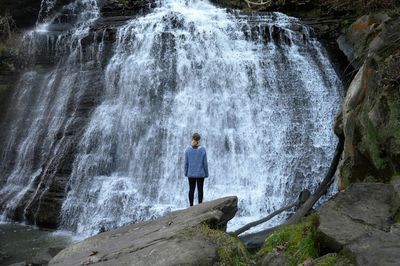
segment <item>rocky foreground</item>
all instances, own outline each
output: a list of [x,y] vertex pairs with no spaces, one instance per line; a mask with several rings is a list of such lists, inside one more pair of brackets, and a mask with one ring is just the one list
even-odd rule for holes
[[199,205],[183,210],[173,212],[157,220],[127,226],[99,234],[66,248],[50,261],[49,265],[87,265],[91,264],[104,265],[212,265],[221,259],[222,239],[211,229],[225,229],[228,221],[233,218],[237,210],[237,197],[227,197]]
[[248,252],[238,238],[231,236],[225,232],[227,222],[233,218],[238,208],[236,197],[227,197],[202,204],[183,210],[173,212],[156,220],[127,226],[99,234],[66,248],[50,261],[48,265],[222,265],[270,265],[274,266],[297,265],[310,266],[333,265],[392,266],[399,265],[400,257],[400,179],[387,184],[381,183],[360,183],[351,185],[345,192],[340,192],[313,214],[307,217],[299,224],[282,226],[266,238],[263,246],[252,254]]
[[338,252],[346,252],[351,255],[354,262],[358,265],[399,265],[400,261],[400,179],[389,184],[375,183],[360,183],[352,185],[346,192],[340,193],[326,204],[318,211],[319,221],[319,225],[318,229],[321,235],[320,243],[322,248]]

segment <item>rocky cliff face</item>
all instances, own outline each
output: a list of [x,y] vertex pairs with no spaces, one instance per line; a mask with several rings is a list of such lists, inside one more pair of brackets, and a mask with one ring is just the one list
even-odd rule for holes
[[354,67],[358,71],[348,90],[341,112],[338,117],[336,125],[336,133],[345,137],[345,148],[339,169],[341,180],[340,185],[342,189],[350,183],[367,180],[372,181],[382,181],[386,182],[398,177],[400,170],[400,107],[399,103],[400,97],[399,89],[400,83],[400,19],[398,14],[379,13],[379,14],[363,16],[351,25],[339,39],[339,44]]
[[27,28],[32,27],[36,23],[38,16],[42,0],[3,0],[0,4],[0,15],[8,14],[12,15],[13,19],[15,23],[18,28]]
[[[40,9],[41,0],[3,0],[0,4],[0,113],[3,114],[7,108],[9,99],[15,82],[22,68],[23,63],[19,55],[19,51],[18,47],[22,37],[21,30],[35,25]],[[0,123],[2,118],[0,114]]]
[[[19,40],[19,36],[13,36],[13,41],[7,36],[2,36],[6,40],[0,43],[0,113],[3,114],[7,108],[8,104],[8,100],[11,94],[11,89],[14,84],[14,82],[17,78],[21,64],[18,55],[18,50],[13,48],[12,44]],[[0,114],[0,122],[2,116]]]

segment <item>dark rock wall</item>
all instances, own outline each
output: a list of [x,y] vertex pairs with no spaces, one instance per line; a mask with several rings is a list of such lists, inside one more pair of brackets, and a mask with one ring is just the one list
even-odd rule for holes
[[155,0],[105,0],[101,9],[102,16],[106,17],[119,16],[128,16],[140,14],[143,14],[149,11],[156,6]]
[[364,181],[374,181],[387,182],[398,177],[400,170],[400,74],[400,17],[395,14],[375,14],[361,17],[347,29],[340,39],[340,45],[347,55],[358,72],[350,86],[338,120],[336,124],[336,132],[345,136],[345,147],[339,173],[341,188],[345,188],[349,183]]
[[36,23],[38,16],[42,0],[2,0],[0,4],[0,15],[6,14],[6,12],[12,16],[15,23],[18,28],[27,28],[32,27]]
[[6,29],[0,24],[0,122],[7,108],[10,97],[12,93],[12,88],[15,84],[15,80],[17,80],[23,65],[20,57],[19,56],[19,51],[18,47],[22,37],[20,33],[21,29],[29,28],[35,25],[40,10],[41,0],[2,0],[0,3],[0,17],[4,18],[5,16],[9,17],[9,24],[11,32],[2,32]]
[[1,123],[2,116],[7,108],[9,103],[8,99],[10,98],[14,82],[18,77],[19,68],[20,64],[19,59],[17,53],[18,52],[11,48],[0,42],[0,121]]

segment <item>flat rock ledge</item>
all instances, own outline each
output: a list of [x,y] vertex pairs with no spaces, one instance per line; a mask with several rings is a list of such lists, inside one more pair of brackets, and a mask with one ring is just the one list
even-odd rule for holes
[[218,243],[203,235],[185,234],[185,230],[204,224],[213,229],[220,229],[225,230],[227,222],[234,217],[237,210],[237,197],[227,197],[208,202],[186,209],[173,212],[156,220],[130,225],[96,235],[76,244],[71,245],[63,250],[49,262],[49,265],[128,265],[212,265],[218,258]]
[[400,224],[399,220],[400,210],[400,179],[389,184],[377,183],[360,183],[354,184],[344,192],[339,194],[322,206],[318,212],[320,224],[318,230],[322,237],[321,242],[326,249],[332,252],[338,252],[342,250],[351,254],[356,265],[368,266],[385,265],[383,266],[395,265],[399,265],[400,259]]

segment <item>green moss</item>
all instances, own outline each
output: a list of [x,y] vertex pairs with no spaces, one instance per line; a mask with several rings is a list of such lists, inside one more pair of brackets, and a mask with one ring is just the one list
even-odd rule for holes
[[8,85],[0,84],[0,94],[1,94],[7,91],[9,87]]
[[9,37],[0,41],[0,56],[5,55],[18,55],[20,51],[20,47],[22,36],[21,34],[17,33],[12,33]]
[[[388,118],[388,122],[387,126],[383,129],[383,134],[388,137],[393,136],[397,141],[400,140],[400,114],[399,99],[398,95],[394,95],[388,98],[388,104],[390,112],[389,111]],[[389,84],[391,85],[387,85],[387,90],[394,92],[399,88],[394,85],[395,84]]]
[[349,187],[351,183],[350,181],[352,178],[352,162],[350,158],[347,158],[343,164],[340,168],[340,176],[342,177],[343,181],[341,189],[345,189]]
[[219,246],[218,250],[218,254],[220,265],[244,266],[249,265],[255,265],[255,257],[249,254],[247,250],[240,240],[236,237],[230,235],[225,232],[218,230],[210,229],[208,225],[204,224],[203,225],[187,228],[179,232],[178,235],[187,236],[192,236],[201,235],[206,237],[215,243]]
[[303,262],[307,259],[318,257],[318,252],[316,240],[316,230],[318,221],[316,217],[313,216],[308,218],[304,223],[285,226],[274,233],[266,239],[265,243],[257,255],[262,256],[276,249],[280,249],[284,251],[284,255],[290,265],[297,265]]
[[395,213],[393,217],[393,220],[398,223],[400,223],[400,207]]
[[391,178],[391,181],[399,180],[400,178],[400,173],[397,173],[397,172],[393,174]]
[[347,249],[342,249],[338,254],[337,259],[337,263],[340,265],[354,266],[356,265],[356,261],[355,257],[353,253]]
[[3,55],[5,55],[14,54],[14,55],[19,53],[19,49],[18,46],[14,46],[8,42],[4,43],[1,43],[0,41],[0,56]]
[[337,254],[334,254],[327,256],[323,258],[324,259],[318,261],[315,265],[316,266],[333,266],[337,261]]
[[370,157],[376,169],[382,169],[386,167],[387,161],[381,158],[380,152],[380,148],[379,148],[381,141],[380,137],[374,126],[372,124],[368,118],[367,127],[367,140],[363,143],[362,147],[364,147],[364,149],[369,151]]
[[[400,70],[399,69],[400,49],[394,55],[390,55],[386,60],[379,62],[379,70],[382,74],[376,93],[369,96],[369,101],[365,104],[370,107],[365,107],[363,111],[362,118],[364,122],[366,133],[360,146],[360,150],[365,154],[367,154],[375,168],[379,171],[383,182],[387,182],[394,173],[400,169],[400,165],[398,161],[398,157],[400,153],[400,105],[399,107],[400,96],[398,92]],[[373,107],[378,108],[383,123],[377,128],[373,125],[368,117],[369,112]],[[391,48],[390,53],[394,52]]]

